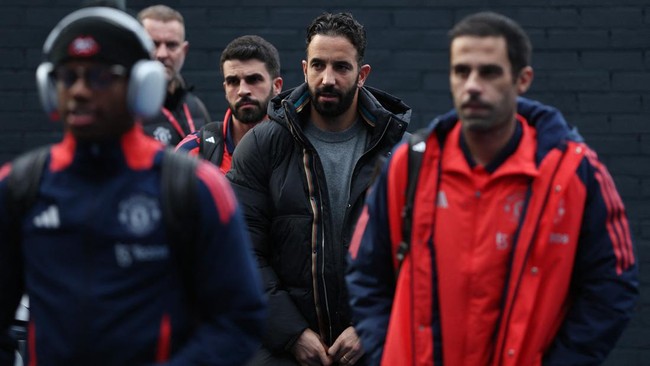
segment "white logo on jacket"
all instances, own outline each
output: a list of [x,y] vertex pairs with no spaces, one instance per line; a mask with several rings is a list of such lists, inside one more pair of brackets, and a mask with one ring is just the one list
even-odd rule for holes
[[121,267],[129,267],[135,262],[148,262],[164,260],[169,257],[169,248],[164,245],[147,245],[147,246],[140,244],[127,244],[117,243],[115,246],[116,263]]
[[60,227],[60,220],[58,208],[56,205],[51,205],[42,212],[33,218],[33,222],[34,226],[40,228],[55,229]]
[[505,250],[509,248],[509,234],[501,232],[497,232],[496,235],[496,249],[499,250]]
[[565,245],[569,244],[570,240],[570,235],[567,233],[551,233],[549,238],[549,242],[552,244],[556,244]]
[[142,237],[152,232],[158,225],[161,219],[161,213],[157,199],[141,195],[134,195],[119,203],[118,210],[118,220],[128,231],[137,236]]
[[416,152],[424,152],[426,149],[426,143],[423,141],[421,141],[416,144],[412,146],[412,150]]
[[556,213],[553,219],[553,223],[555,226],[554,230],[558,231],[550,233],[549,240],[550,244],[563,245],[568,245],[571,241],[571,235],[564,231],[567,229],[563,229],[561,224],[564,219],[567,215],[566,203],[564,197],[559,199],[557,208]]
[[504,214],[512,222],[518,223],[520,219],[522,212],[524,203],[525,195],[523,192],[518,192],[508,196],[505,201],[503,208]]
[[171,141],[172,137],[171,130],[167,128],[160,126],[154,130],[152,134],[155,139],[168,146]]

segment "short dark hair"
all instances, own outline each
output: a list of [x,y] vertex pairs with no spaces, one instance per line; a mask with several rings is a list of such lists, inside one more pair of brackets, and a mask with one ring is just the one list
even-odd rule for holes
[[488,37],[493,36],[505,38],[506,42],[508,57],[512,67],[513,75],[517,75],[523,68],[531,64],[532,45],[528,36],[518,23],[511,19],[503,15],[493,12],[487,11],[473,14],[465,17],[452,28],[448,33],[450,44],[456,37],[467,36]]
[[223,62],[230,60],[237,60],[244,61],[254,59],[261,61],[265,64],[267,70],[272,78],[278,78],[281,74],[280,58],[276,47],[262,37],[255,35],[246,35],[237,38],[230,42],[223,51],[220,58],[220,68],[223,75]]
[[366,31],[363,25],[354,19],[351,13],[345,12],[336,14],[328,13],[324,13],[314,19],[307,29],[306,42],[307,48],[315,35],[335,36],[344,36],[350,41],[357,51],[357,61],[359,65],[363,62],[367,43],[366,36]]

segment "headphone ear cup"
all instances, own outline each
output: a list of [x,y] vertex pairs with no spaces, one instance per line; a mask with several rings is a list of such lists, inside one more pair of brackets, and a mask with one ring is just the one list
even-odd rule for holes
[[150,60],[140,60],[134,64],[131,70],[127,99],[129,107],[135,116],[146,119],[153,117],[159,114],[164,100],[167,84],[165,69],[161,62]]
[[36,70],[36,82],[40,101],[44,110],[49,116],[53,117],[58,108],[58,101],[55,83],[51,75],[54,68],[53,64],[49,62],[42,62]]

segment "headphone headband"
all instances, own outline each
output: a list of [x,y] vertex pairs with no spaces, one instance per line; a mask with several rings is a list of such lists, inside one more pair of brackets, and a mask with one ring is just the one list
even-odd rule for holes
[[159,113],[163,101],[167,82],[164,68],[160,62],[153,60],[154,44],[144,28],[136,19],[123,11],[107,7],[90,7],[77,10],[63,18],[49,34],[43,46],[45,61],[37,69],[36,80],[40,98],[45,111],[51,116],[55,116],[58,102],[56,86],[50,74],[58,64],[70,59],[88,60],[121,65],[130,70],[127,100],[130,109],[136,117],[149,118]]
[[147,54],[152,55],[155,49],[154,43],[136,19],[123,11],[107,7],[90,7],[80,9],[71,13],[64,17],[50,33],[45,42],[43,48],[43,54],[48,58],[54,44],[65,29],[79,21],[91,18],[98,18],[117,27],[130,31],[139,41],[143,49]]

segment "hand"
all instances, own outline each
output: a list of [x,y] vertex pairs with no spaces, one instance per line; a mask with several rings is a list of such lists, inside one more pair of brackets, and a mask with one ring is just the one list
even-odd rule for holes
[[361,345],[360,340],[353,327],[347,327],[341,334],[327,352],[332,359],[336,361],[341,365],[354,365],[365,353]]
[[301,366],[328,366],[333,363],[327,353],[325,346],[322,342],[318,334],[308,328],[302,333],[292,348],[293,355]]

